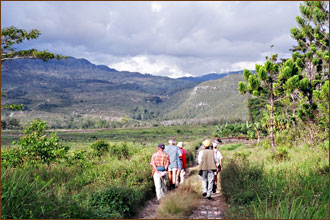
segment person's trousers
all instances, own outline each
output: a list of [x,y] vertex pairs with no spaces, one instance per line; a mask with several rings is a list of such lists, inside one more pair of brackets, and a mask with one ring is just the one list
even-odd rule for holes
[[167,172],[164,176],[160,176],[156,171],[153,176],[155,187],[156,192],[157,200],[159,200],[164,196],[167,191],[167,186],[168,176]]
[[213,187],[214,175],[214,171],[210,170],[204,170],[203,169],[201,178],[202,182],[202,189],[203,193],[207,193],[207,197],[210,197],[212,192]]
[[[177,174],[177,185],[182,184],[184,182],[185,174],[186,174],[185,169],[180,170]],[[178,181],[179,180],[181,181]]]

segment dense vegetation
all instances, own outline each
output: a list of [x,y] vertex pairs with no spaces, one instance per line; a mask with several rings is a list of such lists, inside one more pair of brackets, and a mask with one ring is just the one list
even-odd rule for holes
[[[156,151],[158,142],[141,143],[123,142],[110,142],[104,139],[97,140],[85,147],[68,151],[68,147],[60,141],[55,133],[45,134],[46,123],[37,119],[24,129],[24,134],[17,142],[18,147],[2,148],[1,161],[2,161],[1,212],[1,218],[130,218],[134,216],[139,207],[143,205],[144,201],[154,195],[154,189],[151,171],[150,161],[152,153]],[[188,166],[192,165],[194,157],[194,147],[187,147]]]

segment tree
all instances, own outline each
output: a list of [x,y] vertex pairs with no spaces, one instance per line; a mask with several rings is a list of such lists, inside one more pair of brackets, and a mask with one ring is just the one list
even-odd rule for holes
[[254,74],[250,71],[244,68],[243,75],[247,83],[240,81],[238,87],[239,85],[239,90],[241,94],[249,93],[251,95],[256,98],[266,101],[270,106],[269,110],[270,114],[270,132],[271,146],[273,151],[275,151],[274,134],[274,126],[273,122],[274,116],[274,105],[276,101],[279,101],[280,97],[278,93],[280,89],[281,85],[275,83],[278,79],[279,71],[279,65],[280,64],[276,63],[277,59],[277,55],[275,53],[271,58],[267,60],[263,66],[256,64],[256,74]]
[[[313,124],[315,124],[317,112],[320,107],[315,100],[315,95],[319,94],[321,87],[329,82],[329,19],[328,2],[322,2],[306,1],[299,5],[301,16],[297,16],[296,19],[298,26],[291,29],[291,36],[297,41],[298,45],[293,47],[292,59],[302,70],[302,77],[304,78],[299,79],[299,86],[297,86],[300,98],[303,102],[298,109],[298,116],[304,121],[308,122],[309,138],[310,142],[313,143]],[[298,82],[297,79],[292,79],[292,81]]]
[[39,51],[35,49],[23,50],[17,51],[14,45],[23,43],[25,40],[29,40],[36,39],[41,35],[40,31],[36,29],[33,29],[29,31],[12,26],[1,29],[1,61],[3,62],[10,59],[29,58],[34,58],[41,59],[45,61],[55,58],[60,59],[65,57],[58,54],[56,56],[52,53],[46,51]]

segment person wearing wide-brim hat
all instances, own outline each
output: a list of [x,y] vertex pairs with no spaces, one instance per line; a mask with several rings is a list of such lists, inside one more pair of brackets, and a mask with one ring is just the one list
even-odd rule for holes
[[211,196],[213,185],[214,177],[214,173],[216,170],[216,163],[214,155],[212,148],[212,144],[210,140],[205,140],[201,143],[204,148],[205,149],[198,153],[198,160],[201,179],[202,183],[202,189],[204,198],[205,196],[210,200],[211,200]]

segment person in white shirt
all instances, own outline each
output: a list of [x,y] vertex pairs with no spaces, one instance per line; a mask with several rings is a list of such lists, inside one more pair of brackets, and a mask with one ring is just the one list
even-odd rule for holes
[[222,169],[222,157],[223,159],[221,152],[217,150],[217,148],[220,142],[216,140],[212,142],[214,155],[216,161],[216,165],[217,169],[215,173],[214,183],[212,191],[214,192],[212,193],[216,193],[218,178],[218,174]]

